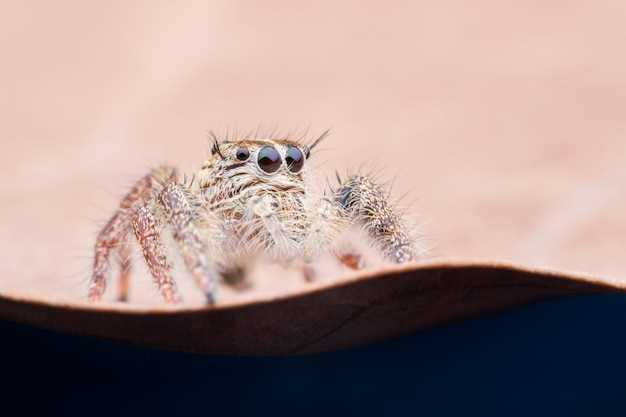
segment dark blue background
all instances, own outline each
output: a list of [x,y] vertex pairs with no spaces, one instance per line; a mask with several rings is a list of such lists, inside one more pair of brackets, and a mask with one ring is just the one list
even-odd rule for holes
[[350,414],[388,416],[409,415],[430,416],[467,415],[490,416],[544,415],[555,416],[626,415],[626,295],[574,297],[527,306],[500,315],[453,324],[384,343],[348,351],[293,358],[247,358],[215,357],[159,351],[44,331],[0,321],[2,335],[1,378],[5,385],[0,393],[0,406],[6,410],[17,406],[22,412],[37,411],[44,415],[85,416],[147,415],[156,416],[194,415],[321,415]]

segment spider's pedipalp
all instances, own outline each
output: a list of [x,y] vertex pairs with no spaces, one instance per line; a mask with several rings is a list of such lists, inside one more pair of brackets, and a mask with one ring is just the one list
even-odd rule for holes
[[338,238],[346,228],[345,214],[342,208],[336,204],[330,199],[315,194],[307,197],[304,207],[307,219],[306,226],[306,233],[302,242],[302,252],[305,262],[311,263],[324,252],[332,252],[338,241]]
[[[260,220],[259,225],[261,225],[268,235],[260,245],[254,245],[260,247],[267,247],[269,242],[278,257],[287,259],[295,256],[295,249],[284,223],[279,215],[279,201],[274,197],[267,194],[260,196],[256,196],[249,199],[245,217],[247,222],[254,222],[255,218]],[[288,199],[283,199],[284,203]]]

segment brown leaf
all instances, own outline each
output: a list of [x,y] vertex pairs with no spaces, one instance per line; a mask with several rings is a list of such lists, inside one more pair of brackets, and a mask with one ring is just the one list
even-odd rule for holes
[[215,354],[242,355],[293,355],[342,349],[391,338],[452,321],[476,316],[547,298],[581,294],[623,292],[621,288],[587,278],[527,270],[506,265],[474,264],[433,264],[366,272],[349,281],[274,299],[213,308],[172,308],[164,307],[141,309],[123,304],[63,304],[31,299],[19,299],[7,294],[0,296],[0,317],[48,329],[166,349]]

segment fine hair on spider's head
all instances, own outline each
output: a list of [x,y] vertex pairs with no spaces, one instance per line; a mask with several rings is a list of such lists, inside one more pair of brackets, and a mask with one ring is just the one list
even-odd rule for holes
[[254,133],[240,136],[227,134],[221,138],[211,130],[209,133],[211,140],[210,160],[220,160],[224,163],[229,162],[236,162],[232,169],[239,165],[247,163],[251,160],[257,163],[264,173],[271,174],[277,171],[280,166],[279,161],[284,162],[291,172],[295,173],[299,172],[305,160],[310,158],[313,150],[330,134],[329,129],[312,139],[308,139],[303,135],[296,136],[289,134],[281,135],[274,132],[267,135],[260,135],[258,130]]
[[205,161],[199,174],[201,185],[206,187],[215,185],[221,182],[230,184],[229,188],[235,188],[240,191],[255,185],[263,185],[270,186],[277,190],[285,191],[294,187],[302,189],[306,172],[306,162],[312,155],[312,151],[330,134],[328,129],[320,135],[308,140],[304,135],[281,134],[274,132],[267,134],[263,134],[258,131],[244,135],[228,134],[221,137],[213,132],[209,132],[211,140],[210,157]]
[[223,159],[225,159],[224,156],[221,152],[220,148],[219,141],[215,134],[211,131],[210,134],[213,140],[213,144],[211,150],[211,154],[213,155],[217,154]]
[[[305,138],[306,133],[295,136],[291,134],[280,135],[275,131],[264,135],[260,134],[259,128],[253,133],[251,132],[245,135],[241,136],[235,133],[231,139],[229,131],[221,140],[214,131],[209,131],[209,135],[212,143],[211,150],[211,155],[218,155],[221,159],[225,159],[224,155],[221,148],[221,143],[231,143],[251,141],[263,141],[272,142],[291,143],[295,146],[300,147],[306,159],[310,158],[312,150],[330,135],[330,128],[323,131],[320,135],[308,140]],[[268,139],[261,139],[264,137]]]
[[311,151],[330,135],[330,129],[327,129],[319,136],[310,143],[311,144],[304,145],[304,152],[307,159],[311,156]]

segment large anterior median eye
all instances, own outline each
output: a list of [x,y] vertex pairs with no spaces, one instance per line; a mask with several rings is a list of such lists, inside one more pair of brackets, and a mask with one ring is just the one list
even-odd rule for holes
[[258,164],[260,168],[264,171],[268,173],[273,173],[277,171],[281,166],[282,162],[279,152],[272,146],[264,146],[258,153]]
[[304,161],[304,156],[301,150],[294,146],[288,146],[286,154],[286,162],[288,167],[290,171],[296,173],[301,171],[303,167]]

